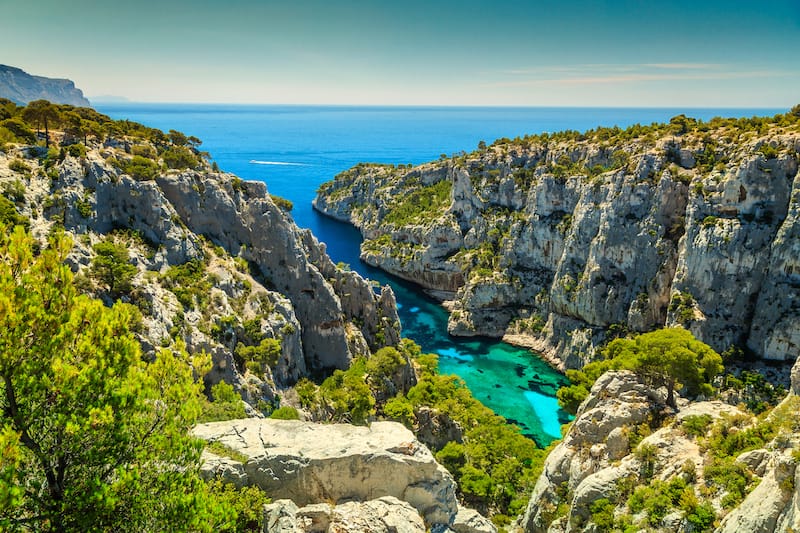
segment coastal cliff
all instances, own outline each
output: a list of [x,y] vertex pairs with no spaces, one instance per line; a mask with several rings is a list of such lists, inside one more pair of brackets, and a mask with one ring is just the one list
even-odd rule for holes
[[[263,182],[245,182],[232,175],[214,170],[198,158],[192,168],[161,169],[139,154],[156,154],[152,142],[133,138],[107,137],[103,143],[90,141],[87,149],[80,145],[48,151],[42,147],[10,146],[0,153],[0,183],[6,204],[28,220],[33,235],[43,240],[49,233],[62,230],[72,235],[74,247],[67,260],[85,290],[109,301],[120,298],[137,306],[143,315],[139,336],[145,353],[152,356],[158,348],[182,340],[192,352],[204,350],[212,355],[214,366],[205,378],[209,387],[221,381],[232,384],[252,407],[262,402],[275,405],[280,391],[304,377],[349,367],[353,359],[399,342],[399,325],[393,293],[387,286],[376,293],[371,284],[354,272],[337,268],[311,233],[295,226],[289,214],[274,202]],[[126,291],[103,283],[96,266],[99,252],[110,244],[121,246],[134,266]],[[271,364],[248,363],[255,353],[262,357],[268,345],[273,351]],[[144,179],[134,161],[143,168],[159,169]]]
[[54,103],[78,106],[90,106],[89,102],[84,96],[82,91],[76,87],[73,81],[66,79],[58,79],[32,75],[18,68],[4,65],[0,65],[0,98],[6,98],[18,104],[26,104],[31,101],[43,99]]
[[705,124],[680,115],[668,124],[559,133],[500,140],[476,150],[415,167],[360,164],[320,187],[313,206],[320,212],[355,225],[364,235],[361,256],[367,263],[427,288],[451,310],[448,328],[453,335],[501,337],[539,350],[562,368],[579,368],[593,357],[594,351],[611,333],[642,332],[665,326],[682,325],[718,351],[746,350],[763,359],[794,360],[800,348],[800,239],[798,162],[800,150],[800,107],[772,118],[715,119]]

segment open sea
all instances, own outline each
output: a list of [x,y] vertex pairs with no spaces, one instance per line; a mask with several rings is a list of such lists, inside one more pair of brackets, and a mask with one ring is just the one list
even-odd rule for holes
[[663,122],[680,113],[697,118],[761,116],[787,112],[780,109],[550,108],[288,106],[284,105],[158,104],[99,104],[96,109],[116,119],[129,119],[164,130],[175,129],[203,140],[202,150],[208,151],[221,168],[245,179],[265,181],[270,192],[294,202],[293,217],[299,226],[309,228],[326,247],[334,262],[343,261],[365,276],[391,285],[396,293],[404,336],[414,339],[425,351],[438,353],[441,372],[459,375],[478,399],[519,427],[541,447],[560,436],[560,425],[569,421],[569,416],[558,408],[554,392],[566,380],[531,352],[490,339],[459,339],[450,337],[446,332],[447,312],[413,286],[359,262],[360,234],[354,228],[319,215],[310,206],[319,185],[359,162],[418,164],[451,154],[475,149],[479,141],[570,129],[583,131],[600,125],[625,127],[637,123]]

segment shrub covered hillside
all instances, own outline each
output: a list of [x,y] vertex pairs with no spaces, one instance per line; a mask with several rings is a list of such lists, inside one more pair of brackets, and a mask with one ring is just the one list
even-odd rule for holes
[[716,118],[704,123],[680,114],[665,124],[551,133],[499,140],[475,150],[415,167],[360,164],[320,187],[314,204],[319,211],[358,226],[365,238],[360,255],[366,262],[423,286],[448,303],[450,333],[457,335],[489,335],[536,348],[564,368],[578,368],[592,359],[595,349],[616,334],[682,325],[720,353],[732,349],[767,359],[790,360],[796,357],[800,316],[795,303],[800,297],[800,238],[798,164],[800,157],[800,109],[800,105],[783,115],[737,119]]
[[291,204],[268,194],[263,184],[246,182],[217,170],[198,149],[201,141],[174,131],[167,133],[127,121],[114,121],[94,110],[34,102],[24,108],[0,100],[0,224],[3,228],[1,318],[2,322],[0,405],[3,451],[0,478],[0,529],[69,531],[258,530],[266,494],[253,490],[240,491],[218,482],[208,483],[197,477],[201,446],[185,432],[197,421],[253,416],[297,417],[284,396],[293,396],[291,387],[298,379],[348,368],[352,360],[399,342],[399,325],[390,288],[378,292],[357,274],[336,269],[312,235],[296,228],[287,212]]

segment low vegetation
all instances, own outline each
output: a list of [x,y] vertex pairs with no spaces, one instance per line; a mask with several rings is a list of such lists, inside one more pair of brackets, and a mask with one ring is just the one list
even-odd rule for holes
[[34,253],[34,241],[20,225],[12,231],[0,230],[0,378],[0,529],[7,531],[91,531],[114,530],[143,531],[204,531],[261,530],[256,509],[267,500],[261,491],[236,489],[218,482],[207,483],[199,477],[199,460],[203,444],[187,433],[199,416],[203,403],[201,377],[210,367],[207,354],[188,355],[181,343],[158,352],[154,360],[145,362],[130,327],[137,314],[132,306],[119,303],[108,309],[99,301],[78,294],[64,260],[71,247],[69,240],[56,232],[42,251]]

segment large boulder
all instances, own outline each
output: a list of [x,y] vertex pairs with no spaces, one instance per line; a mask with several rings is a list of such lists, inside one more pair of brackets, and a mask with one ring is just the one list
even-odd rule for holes
[[414,508],[407,503],[390,496],[364,502],[349,502],[334,506],[327,503],[313,504],[300,508],[290,500],[279,500],[265,507],[264,533],[348,532],[353,533],[424,533],[426,529],[422,519]]
[[420,513],[428,524],[450,524],[458,511],[455,495],[455,484],[450,474],[436,462],[430,451],[416,439],[410,431],[400,424],[391,422],[377,422],[368,427],[339,424],[317,424],[305,422],[264,419],[243,419],[198,425],[194,430],[195,435],[207,441],[219,443],[242,461],[235,468],[230,459],[206,452],[203,470],[207,477],[218,475],[239,485],[256,485],[273,497],[290,499],[300,506],[325,502],[367,501],[391,495],[408,503]]

